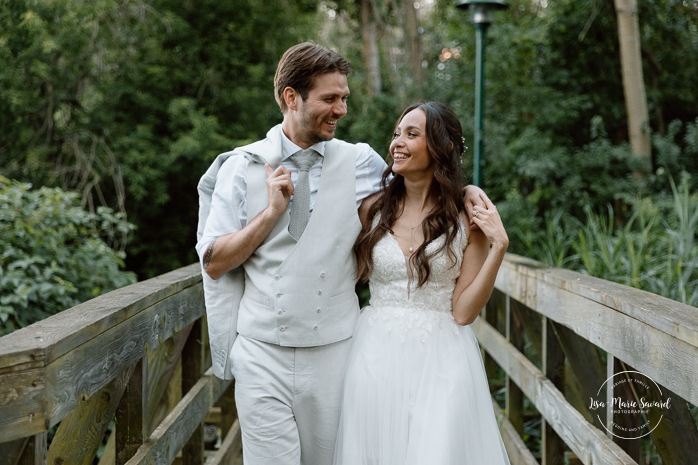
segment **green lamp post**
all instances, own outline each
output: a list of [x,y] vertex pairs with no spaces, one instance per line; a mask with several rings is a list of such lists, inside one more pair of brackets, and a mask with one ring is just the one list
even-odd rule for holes
[[475,91],[475,121],[473,171],[473,183],[478,186],[482,186],[482,175],[484,151],[484,97],[485,93],[484,82],[485,48],[485,39],[486,31],[492,21],[492,11],[509,8],[507,2],[500,0],[458,0],[456,8],[471,10],[471,18],[476,30],[476,68]]

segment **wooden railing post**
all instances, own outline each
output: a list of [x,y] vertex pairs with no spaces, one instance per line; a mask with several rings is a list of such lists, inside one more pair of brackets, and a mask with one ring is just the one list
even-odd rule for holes
[[[609,432],[614,430],[614,424],[619,425],[624,428],[632,428],[638,426],[643,421],[640,415],[628,413],[619,414],[617,409],[613,408],[613,398],[618,397],[625,399],[633,399],[633,394],[628,388],[628,383],[620,383],[606,382],[607,412],[607,434],[612,437],[612,440],[622,447],[628,455],[639,462],[642,455],[640,440],[629,438],[623,439]],[[607,364],[607,379],[626,370],[621,361],[609,354],[608,353]]]
[[[563,350],[558,342],[553,325],[555,324],[546,317],[542,317],[542,323],[541,327],[542,335],[542,359],[543,371],[546,376],[560,391],[564,392],[564,364],[565,362]],[[555,465],[564,463],[564,454],[565,444],[559,436],[544,418],[541,424],[542,442],[541,446],[542,452],[542,465]]]
[[216,405],[221,409],[221,417],[220,426],[224,434],[228,432],[237,418],[237,411],[235,403],[235,386],[233,382],[230,385],[221,396]]
[[135,454],[146,438],[145,436],[144,413],[146,411],[143,360],[141,358],[136,364],[127,384],[126,389],[116,412],[116,426],[114,434],[116,435],[116,450],[115,465],[123,465]]
[[116,378],[89,398],[81,400],[75,410],[62,420],[54,436],[48,452],[48,464],[91,465],[96,454],[127,386],[134,366],[125,369]]
[[[524,398],[522,390],[513,382],[510,376],[506,376],[506,398],[505,405],[508,419],[520,435],[523,436],[524,404]],[[505,307],[506,315],[506,337],[509,342],[521,352],[523,352],[524,344],[524,326],[521,313],[518,308],[518,303],[512,300],[510,296],[506,296],[506,303]]]
[[239,424],[237,421],[237,410],[235,404],[235,386],[233,382],[223,393],[219,399],[217,405],[221,409],[220,427],[224,436],[223,443],[221,450],[226,452],[219,454],[220,458],[219,463],[238,463],[233,461],[237,459],[241,454],[241,449],[242,445],[241,440]]
[[[204,372],[204,354],[205,348],[203,344],[203,331],[202,320],[198,319],[193,325],[182,352],[182,391],[185,395],[199,380]],[[204,425],[202,421],[186,443],[182,450],[182,465],[203,465],[204,461]]]
[[[497,306],[489,302],[482,311],[481,314],[484,318],[492,327],[497,328],[498,326],[498,315]],[[497,372],[497,364],[490,355],[483,351],[483,360],[487,376],[489,380],[496,378]]]

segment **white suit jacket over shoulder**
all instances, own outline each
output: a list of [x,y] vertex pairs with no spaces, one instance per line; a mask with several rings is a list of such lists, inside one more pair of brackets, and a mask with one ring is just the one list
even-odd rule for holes
[[[237,334],[237,319],[239,304],[244,292],[245,284],[244,270],[240,267],[232,270],[217,280],[213,280],[202,270],[204,293],[213,371],[216,376],[222,379],[233,379],[231,368],[230,353]],[[262,163],[267,162],[275,168],[279,163],[281,156],[281,126],[277,125],[268,132],[266,138],[243,147],[219,155],[201,178],[198,185],[199,203],[199,213],[197,231],[197,240],[201,240],[210,211],[212,196],[216,183],[218,172],[227,159],[233,156],[248,156]],[[260,154],[266,154],[263,158]]]

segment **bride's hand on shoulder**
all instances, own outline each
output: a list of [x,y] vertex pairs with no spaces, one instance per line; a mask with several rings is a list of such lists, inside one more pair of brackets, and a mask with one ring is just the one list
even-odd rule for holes
[[487,198],[484,199],[485,208],[478,206],[474,207],[471,221],[476,224],[485,236],[492,247],[505,252],[509,245],[509,239],[496,206]]

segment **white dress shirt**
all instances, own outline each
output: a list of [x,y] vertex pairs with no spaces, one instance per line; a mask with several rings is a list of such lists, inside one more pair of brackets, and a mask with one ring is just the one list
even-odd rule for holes
[[[216,182],[213,200],[203,235],[196,245],[197,252],[201,258],[208,244],[218,237],[244,229],[248,221],[246,209],[248,159],[242,155],[228,158],[220,169]],[[385,162],[368,144],[358,143],[356,174],[356,203],[358,209],[362,200],[380,189],[381,177],[387,166]],[[310,210],[313,210],[319,185],[326,142],[319,142],[311,147],[321,155],[309,171],[310,197]],[[301,149],[282,133],[282,165],[291,172],[291,179],[295,186],[298,175],[298,168],[290,157]],[[219,202],[215,199],[227,199]]]

